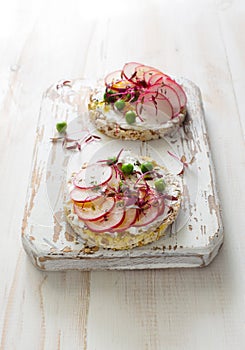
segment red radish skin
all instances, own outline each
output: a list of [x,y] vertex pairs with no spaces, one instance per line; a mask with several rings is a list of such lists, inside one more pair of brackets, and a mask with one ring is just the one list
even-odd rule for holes
[[161,84],[163,80],[164,75],[163,74],[159,74],[159,73],[154,75],[149,79],[148,86],[150,87],[156,84]]
[[149,86],[151,86],[158,83],[161,83],[164,78],[165,78],[165,79],[169,77],[169,76],[163,73],[157,73],[153,75],[149,78],[148,85]]
[[187,102],[187,98],[185,93],[183,89],[177,82],[172,79],[167,75],[163,74],[157,74],[150,77],[148,85],[150,86],[164,83],[165,85],[170,87],[175,90],[179,98],[181,108],[185,107]]
[[115,206],[106,216],[99,220],[93,221],[84,221],[85,224],[88,228],[89,229],[94,232],[108,232],[120,225],[123,221],[125,216],[125,210],[116,206]]
[[134,224],[135,227],[138,227],[145,226],[155,221],[159,214],[159,211],[158,206],[152,205],[150,207],[142,211],[139,215]]
[[169,101],[172,106],[173,110],[173,117],[178,116],[180,112],[181,105],[180,104],[180,100],[178,95],[175,90],[171,87],[167,85],[157,84],[156,84],[152,86],[146,91],[152,92],[156,91],[160,93],[166,97]]
[[156,122],[157,123],[161,124],[166,122],[172,119],[173,115],[173,108],[171,104],[167,98],[163,95],[159,93],[158,94],[149,92],[139,96],[139,98],[136,104],[136,112],[145,122],[148,118],[151,123],[153,115],[157,119]]
[[132,82],[133,81],[134,83],[134,76],[136,73],[136,68],[139,66],[141,66],[141,64],[136,62],[130,62],[125,64],[122,70],[122,76],[126,78],[128,80]]
[[73,201],[78,203],[82,203],[89,202],[98,198],[101,196],[106,187],[104,186],[105,187],[100,187],[99,191],[95,191],[87,189],[81,189],[76,187],[70,192],[70,196]]
[[145,82],[144,76],[146,72],[151,71],[161,73],[161,72],[153,67],[152,67],[145,65],[140,64],[135,62],[131,62],[126,64],[125,64],[122,71],[122,74],[125,78],[134,83],[137,84],[144,82],[147,84],[147,82]]
[[124,219],[120,225],[110,231],[114,232],[122,232],[126,230],[131,227],[135,223],[137,216],[137,210],[134,208],[127,208],[129,209],[125,209],[125,215]]
[[136,83],[138,81],[145,81],[146,85],[148,83],[145,80],[145,73],[146,73],[153,70],[156,72],[160,73],[161,72],[155,69],[155,68],[143,65],[141,65],[135,68],[136,72],[135,79]]
[[76,187],[83,189],[91,189],[100,186],[102,186],[109,182],[112,176],[112,168],[109,166],[105,164],[94,163],[81,170],[75,177],[73,182]]
[[104,198],[103,196],[101,197],[88,203],[88,205],[80,205],[74,204],[74,210],[77,215],[81,220],[96,221],[101,219],[110,213],[110,211],[114,209],[115,203],[115,199],[112,197]]
[[176,82],[170,78],[168,77],[169,78],[164,78],[164,83],[168,86],[172,87],[175,90],[179,97],[181,108],[185,107],[187,102],[187,98],[185,93],[182,87]]
[[145,70],[144,77],[144,81],[146,82],[147,86],[149,86],[153,84],[154,84],[154,78],[160,79],[158,78],[161,77],[162,77],[163,73],[162,73],[155,69],[150,69],[146,71]]

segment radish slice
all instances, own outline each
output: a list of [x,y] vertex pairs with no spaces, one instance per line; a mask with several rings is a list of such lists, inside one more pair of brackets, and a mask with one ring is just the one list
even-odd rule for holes
[[136,105],[136,112],[144,121],[148,121],[152,124],[160,125],[170,120],[173,116],[173,109],[171,104],[165,96],[160,93],[155,93],[148,92],[150,93],[141,94],[138,99]]
[[75,187],[70,193],[70,197],[74,202],[81,203],[89,202],[95,199],[100,197],[102,192],[107,188],[105,187],[100,187],[100,188],[95,190],[91,189],[82,189]]
[[119,176],[114,168],[112,168],[112,176],[109,181],[108,181],[106,185],[107,185],[108,188],[117,188],[119,184],[120,179]]
[[176,82],[170,78],[168,77],[169,78],[164,78],[164,83],[168,86],[169,86],[175,90],[179,98],[180,102],[180,104],[181,108],[186,106],[187,100],[186,94],[185,93],[182,87]]
[[157,205],[153,205],[153,203],[150,207],[142,211],[139,215],[134,224],[135,227],[139,227],[147,225],[154,221],[158,216],[159,214],[159,210]]
[[85,168],[82,169],[76,176],[74,180],[74,185],[79,188],[84,189],[89,189],[104,185],[105,184],[111,179],[112,175],[112,168],[106,164],[103,164],[95,163],[90,165],[89,165]]
[[[113,76],[114,73],[118,73],[117,72],[113,72],[105,78],[109,80],[105,83],[107,87],[108,88],[109,88],[116,92],[128,92],[130,89],[134,88],[135,84],[127,80],[123,79],[116,79],[116,76]],[[111,80],[111,76],[112,74],[112,78]]]
[[107,214],[101,219],[94,221],[84,221],[84,222],[88,228],[92,231],[97,232],[106,232],[110,231],[118,226],[123,222],[125,215],[125,211],[122,207],[118,207],[116,206]]
[[142,64],[134,62],[130,62],[125,64],[122,70],[122,76],[124,76],[127,80],[132,81],[136,81],[134,80],[133,80],[136,74],[136,69],[137,67],[142,65]]
[[169,101],[173,108],[173,117],[177,116],[179,115],[181,106],[180,105],[180,100],[178,95],[176,91],[171,87],[167,85],[159,84],[155,84],[148,89],[147,92],[155,91],[159,92],[166,97]]
[[166,85],[174,89],[178,96],[180,101],[181,108],[186,106],[187,100],[186,94],[185,93],[182,87],[175,81],[168,76],[164,74],[155,74],[157,75],[153,75],[149,80],[149,85],[152,85],[164,83]]
[[149,85],[153,83],[154,83],[154,82],[153,78],[156,77],[159,79],[162,75],[162,74],[164,74],[159,71],[155,69],[150,69],[144,72],[144,79],[147,85]]
[[125,64],[122,70],[122,75],[127,79],[134,82],[137,82],[137,80],[143,80],[144,78],[144,73],[151,70],[157,73],[163,74],[162,72],[157,69],[153,67],[145,65],[135,62],[130,62]]
[[125,215],[123,220],[121,224],[115,228],[110,231],[114,232],[120,232],[124,231],[133,225],[136,220],[137,216],[137,210],[134,208],[130,208],[125,210]]
[[117,71],[112,72],[108,74],[105,78],[105,84],[108,88],[109,87],[113,84],[117,82],[122,80],[121,74],[121,70],[117,70]]
[[153,85],[157,83],[159,84],[163,81],[164,77],[165,79],[169,77],[169,76],[163,73],[159,73],[159,72],[155,74],[150,77],[148,83],[149,85]]
[[145,79],[145,74],[151,71],[155,71],[155,73],[162,73],[156,69],[155,68],[143,65],[139,65],[141,66],[136,67],[136,77],[135,75],[136,81],[144,81]]
[[82,220],[86,220],[93,221],[98,220],[104,217],[113,209],[115,204],[115,200],[113,197],[109,197],[105,198],[102,196],[97,199],[87,203],[85,203],[82,205],[78,205],[74,204],[74,210],[78,217]]

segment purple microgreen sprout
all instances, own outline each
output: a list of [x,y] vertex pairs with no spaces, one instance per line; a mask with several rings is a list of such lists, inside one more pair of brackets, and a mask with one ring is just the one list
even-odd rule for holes
[[65,149],[70,150],[76,150],[81,151],[83,145],[84,145],[88,144],[92,142],[101,140],[101,138],[99,136],[91,134],[86,135],[83,139],[77,138],[79,139],[74,139],[69,137],[65,134],[64,136],[50,138],[51,142],[56,143],[54,142],[62,141],[62,145]]
[[56,85],[56,88],[57,90],[65,86],[70,87],[71,87],[71,81],[70,80],[66,80],[61,83]]
[[169,151],[168,150],[168,154],[174,158],[175,159],[182,164],[182,168],[180,172],[176,175],[183,175],[185,170],[189,165],[190,164],[192,164],[194,160],[194,159],[193,157],[189,163],[188,163],[186,159],[185,155],[181,156],[181,158],[180,158],[176,155],[173,153]]

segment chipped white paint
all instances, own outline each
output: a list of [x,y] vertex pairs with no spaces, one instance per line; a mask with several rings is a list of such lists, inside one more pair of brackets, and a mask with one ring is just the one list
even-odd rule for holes
[[[146,142],[113,140],[97,132],[89,122],[87,110],[87,103],[90,89],[88,81],[78,80],[57,83],[50,87],[43,98],[35,148],[31,180],[28,195],[23,226],[22,238],[25,249],[32,261],[38,268],[46,270],[55,270],[78,269],[84,270],[113,269],[133,269],[206,266],[211,262],[218,252],[223,240],[223,231],[220,214],[219,202],[216,190],[215,177],[204,119],[201,96],[198,88],[188,80],[182,78],[182,83],[188,97],[188,116],[183,126],[172,135],[162,140],[157,140]],[[121,148],[130,148],[135,152],[144,155],[148,155],[177,173],[182,169],[180,163],[169,155],[168,151],[177,154],[179,158],[184,155],[189,163],[183,175],[184,195],[180,213],[176,221],[169,229],[166,236],[151,244],[130,250],[120,251],[108,250],[96,247],[90,247],[80,238],[75,235],[65,219],[63,212],[63,208],[66,192],[66,182],[72,171],[78,170],[83,163],[99,155],[98,159],[105,158],[117,154]],[[50,143],[50,138],[54,136],[56,121],[67,119],[69,124],[67,133],[70,138],[84,138],[88,133],[100,135],[101,141],[89,144],[83,144],[80,152],[69,151],[62,146],[62,142]]]

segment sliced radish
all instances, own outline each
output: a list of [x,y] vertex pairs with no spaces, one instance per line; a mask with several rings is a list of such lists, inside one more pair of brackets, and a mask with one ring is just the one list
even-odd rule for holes
[[[158,70],[152,67],[136,63],[134,64],[130,63],[128,67],[126,64],[124,67],[126,66],[126,72],[128,71],[129,74],[128,75],[124,73],[123,73],[126,78],[132,82],[136,84],[141,83],[141,84],[145,82],[146,86],[147,84],[147,82],[145,80],[145,74],[151,71],[152,72],[161,74],[162,73]],[[123,70],[123,72],[125,72],[125,67]]]
[[135,81],[134,78],[136,74],[136,69],[137,67],[142,65],[142,64],[135,62],[130,62],[125,64],[122,70],[122,76],[126,78],[127,80],[131,81]]
[[133,225],[136,220],[137,216],[137,209],[133,208],[129,208],[125,210],[125,215],[123,220],[121,224],[115,228],[110,231],[114,232],[120,232],[124,231]]
[[141,94],[138,99],[136,105],[136,110],[138,115],[145,121],[147,121],[153,124],[160,125],[170,120],[173,116],[173,108],[170,102],[165,96],[160,93],[155,93],[148,92],[150,93]]
[[122,80],[121,74],[121,70],[117,70],[117,71],[112,72],[108,74],[105,78],[105,85],[109,87],[110,86],[115,83]]
[[157,205],[153,204],[149,206],[150,207],[142,211],[137,218],[134,224],[135,227],[139,227],[147,225],[154,221],[158,216],[159,214],[159,210]]
[[106,198],[102,196],[101,197],[97,199],[81,205],[74,204],[74,210],[78,217],[82,220],[96,221],[104,217],[113,209],[115,204],[115,199],[112,197],[108,197]]
[[119,207],[116,205],[108,214],[101,219],[100,220],[92,221],[84,221],[84,222],[88,228],[92,231],[97,232],[106,232],[110,231],[118,226],[123,222],[125,215],[125,211],[123,207]]
[[181,108],[186,106],[187,100],[186,94],[185,93],[182,87],[175,81],[168,77],[169,78],[164,78],[163,80],[166,85],[169,86],[175,90],[179,98],[180,102]]
[[70,193],[70,198],[75,202],[80,203],[89,202],[98,198],[102,195],[100,194],[107,188],[104,186],[97,189],[82,189],[75,187]]
[[109,181],[108,181],[106,185],[107,185],[108,188],[112,188],[114,189],[118,187],[119,183],[120,180],[119,175],[116,171],[115,168],[112,167],[112,176]]
[[161,73],[160,71],[152,67],[144,65],[139,65],[141,66],[136,67],[136,77],[135,75],[136,80],[145,81],[145,74],[151,72],[149,71],[154,71],[156,73]]
[[148,82],[149,86],[153,85],[157,83],[158,84],[162,82],[164,80],[162,79],[167,79],[169,76],[163,73],[158,72],[158,73],[155,74],[150,77]]
[[84,189],[89,189],[104,185],[105,184],[111,179],[112,175],[112,169],[109,165],[105,164],[98,163],[94,163],[94,164],[89,165],[81,170],[76,176],[74,180],[74,185],[79,188]]
[[148,69],[148,70],[144,72],[144,79],[147,85],[155,84],[154,83],[154,78],[156,78],[157,76],[158,79],[164,74],[155,69]]
[[173,117],[179,115],[181,106],[180,105],[180,100],[178,95],[176,91],[171,87],[167,85],[159,84],[155,84],[148,89],[147,92],[152,92],[156,91],[159,92],[167,98],[172,106],[173,110]]

